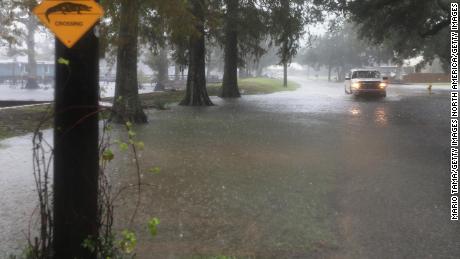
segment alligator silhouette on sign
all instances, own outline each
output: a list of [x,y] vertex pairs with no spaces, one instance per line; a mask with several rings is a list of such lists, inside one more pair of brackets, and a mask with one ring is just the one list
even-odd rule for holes
[[48,21],[49,22],[50,22],[49,15],[54,13],[61,12],[62,14],[66,14],[72,12],[77,12],[77,14],[81,14],[81,11],[91,11],[92,7],[86,5],[73,3],[71,2],[65,2],[60,4],[59,4],[50,8],[46,11],[45,15]]

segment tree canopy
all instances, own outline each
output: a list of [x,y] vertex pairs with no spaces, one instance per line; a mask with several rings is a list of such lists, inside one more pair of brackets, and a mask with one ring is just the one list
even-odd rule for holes
[[360,37],[365,38],[376,44],[380,44],[384,43],[389,44],[399,59],[405,59],[423,55],[424,59],[421,65],[433,61],[434,57],[439,57],[444,65],[444,69],[447,70],[449,62],[448,44],[446,40],[450,21],[449,14],[449,10],[450,2],[455,2],[452,0],[420,0],[416,1],[404,0],[355,0],[342,5],[351,20],[358,25]]
[[0,22],[3,26],[0,26],[0,47],[9,44],[13,43],[15,39],[15,34],[16,30],[11,26],[12,24],[13,19],[12,4],[10,1],[0,1]]
[[332,29],[326,34],[317,38],[312,42],[312,46],[305,51],[300,59],[300,62],[316,68],[327,67],[329,74],[329,81],[331,77],[333,70],[337,71],[337,80],[343,80],[347,70],[357,67],[372,65],[377,65],[383,62],[388,62],[394,58],[393,50],[384,44],[374,45],[366,41],[359,38],[353,24],[346,23]]

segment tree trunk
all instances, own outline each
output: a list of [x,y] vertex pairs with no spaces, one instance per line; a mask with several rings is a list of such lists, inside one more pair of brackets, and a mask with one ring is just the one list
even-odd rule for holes
[[287,88],[288,86],[288,64],[285,62],[283,65],[283,70],[284,72],[283,75],[284,73],[283,78],[283,86]]
[[238,77],[241,79],[243,79],[247,77],[245,73],[245,68],[242,66],[241,66],[238,71]]
[[30,16],[26,24],[27,30],[26,41],[27,49],[28,63],[27,67],[28,73],[27,78],[26,89],[38,89],[39,87],[37,80],[37,64],[35,56],[35,34],[37,27],[37,22],[35,17]]
[[206,78],[209,79],[210,79],[211,75],[212,65],[212,51],[208,51],[206,57],[207,55],[206,62]]
[[328,65],[328,81],[330,82],[331,81],[332,67],[331,65]]
[[343,82],[345,79],[345,73],[346,69],[345,66],[341,66],[339,69],[338,77],[338,81],[341,82]]
[[166,46],[160,49],[159,57],[158,76],[158,82],[164,86],[167,82],[169,79],[169,74],[168,50]]
[[239,91],[238,84],[238,16],[239,0],[226,0],[227,10],[225,17],[225,57],[224,72],[222,89],[221,98],[237,98],[241,96]]
[[164,91],[169,80],[169,72],[168,51],[166,44],[165,46],[160,48],[160,50],[159,54],[156,58],[154,68],[156,70],[157,74],[156,81],[157,81],[155,86],[154,91]]
[[179,80],[181,75],[181,68],[179,64],[175,63],[175,80]]
[[112,120],[119,123],[123,123],[127,121],[135,123],[147,123],[147,117],[142,108],[138,90],[137,66],[138,60],[138,31],[139,25],[138,0],[122,0],[121,4],[120,21],[120,25],[117,56],[117,62],[116,83],[114,104],[113,107]]
[[[99,174],[98,137],[98,110],[99,88],[98,40],[92,29],[72,48],[67,48],[56,39],[55,67],[56,71],[54,141],[53,214],[53,259],[69,258],[82,258],[95,259],[97,255],[82,246],[83,241],[89,238],[98,236],[98,180]],[[58,63],[59,57],[70,61],[68,65]]]
[[17,64],[18,66],[17,62],[14,62],[12,66],[12,81],[13,85],[16,85],[17,83],[17,79],[16,70]]
[[213,105],[208,95],[206,87],[206,66],[205,61],[206,57],[205,48],[205,37],[204,22],[205,24],[204,9],[205,4],[203,0],[193,0],[191,3],[191,10],[197,20],[196,28],[198,35],[190,37],[189,64],[188,71],[186,95],[179,105],[190,106],[209,106]]
[[263,68],[261,64],[259,63],[261,62],[257,62],[256,69],[256,77],[262,77],[263,75]]

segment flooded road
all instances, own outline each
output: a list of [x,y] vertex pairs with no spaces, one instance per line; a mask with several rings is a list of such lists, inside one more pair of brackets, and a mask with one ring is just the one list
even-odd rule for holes
[[[303,87],[297,91],[258,96],[246,96],[238,100],[212,99],[217,106],[206,108],[173,107],[166,111],[148,111],[150,124],[135,128],[139,139],[145,142],[146,149],[141,153],[143,182],[149,186],[143,187],[140,211],[133,229],[138,235],[138,258],[200,258],[210,256],[233,256],[265,258],[457,258],[460,253],[459,226],[449,222],[449,100],[447,91],[435,89],[431,96],[423,86],[392,86],[386,99],[363,99],[345,95],[341,84],[295,78]],[[34,206],[33,181],[31,167],[30,136],[0,142],[1,177],[0,192],[3,197],[0,204],[0,251],[10,251],[18,247],[18,241],[24,240],[21,231],[27,228],[28,219]],[[130,157],[117,153],[118,157],[112,166],[111,178],[120,186],[137,182]],[[135,204],[135,191],[125,193],[117,203],[117,228],[124,229]],[[161,221],[156,238],[149,237],[146,223],[150,217],[158,217]],[[160,173],[153,175],[146,172],[153,166],[161,168]]]

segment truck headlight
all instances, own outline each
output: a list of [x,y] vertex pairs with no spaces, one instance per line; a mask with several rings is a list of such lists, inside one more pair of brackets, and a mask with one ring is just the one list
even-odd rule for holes
[[382,90],[383,89],[387,87],[387,83],[383,82],[379,84],[379,86]]
[[352,84],[352,88],[357,89],[359,89],[361,86],[362,85],[358,82]]

